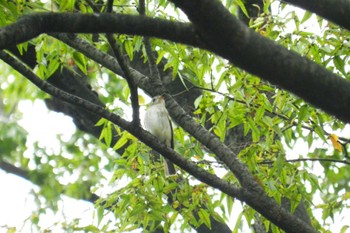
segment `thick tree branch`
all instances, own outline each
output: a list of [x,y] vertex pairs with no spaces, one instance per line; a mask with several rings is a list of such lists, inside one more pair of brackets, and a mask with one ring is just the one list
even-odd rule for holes
[[[120,66],[116,60],[110,55],[99,50],[90,44],[86,41],[74,36],[70,36],[70,37],[66,34],[61,33],[59,34],[50,34],[54,37],[62,41],[76,50],[82,52],[86,56],[105,67],[115,73],[123,77],[124,74]],[[150,81],[148,77],[134,69],[129,66],[130,75],[134,80],[136,85],[140,87],[150,94],[153,94],[154,88],[152,88],[148,81]]]
[[[251,30],[235,17],[217,0],[195,0],[189,1],[173,0],[173,2],[185,12],[195,27],[199,36],[207,46],[211,50],[229,60],[229,61],[250,72],[299,96],[310,103],[333,115],[346,122],[350,122],[350,88],[350,82],[334,74],[321,66],[298,54],[283,47]],[[333,104],[335,99],[338,104]]]
[[[24,17],[14,24],[0,29],[0,49],[12,44],[22,42],[34,37],[41,33],[48,32],[79,32],[83,33],[106,32],[114,32],[153,36],[199,47],[208,49],[226,58],[231,62],[254,74],[299,96],[314,105],[346,122],[350,122],[350,100],[350,83],[310,60],[297,54],[250,30],[241,22],[230,14],[218,1],[177,1],[173,0],[186,11],[190,18],[196,25],[196,30],[191,24],[179,23],[139,16],[102,14],[98,15],[64,14],[49,13],[45,14],[35,14]],[[198,39],[196,32],[201,32]],[[204,14],[211,17],[202,17]],[[336,99],[338,104],[333,104]],[[96,26],[86,26],[92,24]]]
[[[276,225],[289,232],[315,232],[308,224],[297,218],[282,208],[278,206],[276,202],[267,196],[261,188],[256,182],[254,178],[247,168],[226,145],[220,142],[218,138],[214,136],[202,127],[183,111],[183,110],[175,101],[170,98],[167,98],[167,109],[174,120],[182,127],[209,149],[222,161],[227,165],[240,182],[243,187],[244,195],[243,194],[244,201]],[[291,226],[299,226],[292,231]]]
[[350,30],[350,1],[346,0],[336,0],[338,1],[330,0],[306,0],[308,1],[302,0],[283,0],[285,2],[295,5],[311,12],[313,12],[349,30]]
[[157,37],[181,43],[199,44],[195,37],[194,28],[188,23],[183,23],[151,18],[142,16],[104,13],[98,14],[61,13],[54,13],[38,13],[25,16],[21,18],[16,22],[10,25],[0,28],[0,49],[6,48],[12,45],[24,42],[44,33],[56,33],[60,32],[71,33],[118,33],[134,35],[139,35]]

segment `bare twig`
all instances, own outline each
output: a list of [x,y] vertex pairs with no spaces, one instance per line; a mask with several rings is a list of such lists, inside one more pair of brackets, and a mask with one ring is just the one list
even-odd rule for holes
[[[145,36],[144,38],[144,42],[146,53],[148,58],[148,62],[151,76],[150,75],[151,80],[150,80],[152,84],[156,86],[158,85],[162,85],[160,74],[158,69],[156,63],[153,52],[150,39],[149,37]],[[139,0],[139,12],[141,16],[146,16],[145,1],[146,0]]]
[[[285,160],[285,162],[293,163],[300,162],[305,162],[312,161],[323,162],[340,163],[348,165],[350,165],[350,161],[346,160],[333,159],[329,158],[301,158],[297,159],[293,159]],[[260,164],[265,164],[269,165],[275,163],[275,161],[273,161],[267,160],[269,161],[264,161],[257,163]]]
[[[131,104],[133,111],[133,116],[132,121],[135,126],[140,126],[140,115],[139,110],[140,108],[138,100],[138,88],[131,74],[131,72],[122,52],[120,47],[118,47],[115,39],[113,35],[114,34],[107,33],[106,36],[114,55],[116,58],[124,74],[124,77],[127,81],[130,90],[130,94]],[[108,13],[112,13],[113,1],[114,0],[108,0],[106,8],[106,12]]]

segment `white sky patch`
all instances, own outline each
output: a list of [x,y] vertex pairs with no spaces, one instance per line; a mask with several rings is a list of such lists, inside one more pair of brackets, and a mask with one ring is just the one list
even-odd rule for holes
[[20,125],[29,132],[28,139],[27,137],[28,143],[39,141],[43,144],[48,145],[54,149],[56,149],[59,144],[57,139],[57,135],[61,135],[62,141],[68,141],[73,133],[75,132],[76,128],[71,118],[61,113],[58,113],[48,110],[44,102],[40,100],[33,101],[21,101],[18,106],[19,111],[24,113],[24,117],[19,121],[19,125]]

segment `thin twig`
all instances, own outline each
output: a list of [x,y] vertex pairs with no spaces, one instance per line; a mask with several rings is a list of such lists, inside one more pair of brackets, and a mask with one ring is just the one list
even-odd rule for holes
[[[117,46],[117,43],[113,35],[114,34],[107,33],[106,36],[114,55],[118,62],[124,74],[124,76],[128,84],[130,91],[131,107],[132,105],[133,113],[132,121],[136,126],[140,126],[140,115],[139,110],[140,108],[138,100],[138,88],[131,74],[131,72],[122,52],[121,51],[120,47]],[[107,1],[106,12],[108,13],[112,13],[113,7],[113,1],[115,0],[109,0]]]
[[[326,162],[341,163],[343,164],[350,165],[350,161],[346,160],[342,160],[327,158],[301,158],[297,159],[293,159],[285,160],[285,162],[295,163],[298,162],[306,162],[311,161]],[[260,164],[264,164],[269,165],[275,163],[275,161],[267,160],[268,161],[264,161],[257,163]]]
[[[153,52],[151,44],[150,38],[145,36],[144,39],[144,44],[146,52],[148,58],[148,62],[150,70],[151,77],[151,82],[156,83],[154,84],[159,84],[161,83],[161,79],[159,71],[157,67]],[[141,16],[146,16],[145,4],[145,0],[139,0],[139,12]]]

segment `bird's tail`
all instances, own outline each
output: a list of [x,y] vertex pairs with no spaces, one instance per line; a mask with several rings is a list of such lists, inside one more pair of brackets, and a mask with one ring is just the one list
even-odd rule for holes
[[172,176],[176,174],[176,170],[174,164],[168,160],[167,159],[163,159],[165,160],[164,164],[165,170],[165,175],[168,176]]

